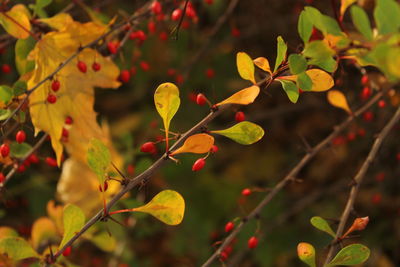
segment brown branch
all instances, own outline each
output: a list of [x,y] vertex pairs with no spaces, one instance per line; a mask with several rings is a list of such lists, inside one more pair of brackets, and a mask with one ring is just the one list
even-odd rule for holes
[[277,184],[275,186],[264,198],[247,216],[243,218],[239,225],[225,238],[223,242],[220,246],[208,259],[202,266],[203,267],[210,266],[213,261],[217,258],[226,246],[230,244],[230,243],[248,222],[253,219],[259,217],[262,210],[275,196],[279,192],[290,182],[295,179],[298,174],[305,165],[320,151],[324,148],[327,147],[336,136],[353,122],[355,118],[359,116],[363,113],[368,109],[382,97],[383,93],[384,92],[380,91],[369,101],[363,106],[356,111],[353,116],[349,116],[345,121],[335,127],[332,133],[330,134],[323,140],[318,144],[309,150],[308,152],[287,175]]
[[376,138],[367,157],[363,163],[361,167],[353,179],[354,182],[352,187],[344,210],[341,216],[338,228],[336,232],[336,237],[331,246],[325,261],[325,265],[330,261],[333,255],[336,250],[336,242],[340,236],[342,236],[346,223],[351,212],[353,208],[355,200],[364,177],[369,167],[376,157],[379,150],[384,140],[395,125],[400,119],[400,106],[393,116],[385,126]]

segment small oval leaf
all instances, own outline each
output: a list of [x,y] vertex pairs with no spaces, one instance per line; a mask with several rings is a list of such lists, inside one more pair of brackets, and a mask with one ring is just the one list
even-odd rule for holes
[[212,147],[214,143],[214,137],[210,135],[203,133],[199,133],[201,134],[195,134],[187,138],[182,146],[177,149],[170,154],[172,156],[177,154],[186,153],[190,153],[203,154],[209,152]]
[[22,238],[18,237],[6,237],[0,240],[0,254],[7,254],[9,258],[10,258],[16,261],[29,258],[38,258],[40,257],[27,241]]
[[31,236],[31,242],[32,246],[36,249],[39,249],[39,246],[44,244],[42,242],[56,241],[59,240],[59,239],[56,227],[53,221],[46,217],[41,217],[35,221],[32,227]]
[[[277,79],[281,84],[290,101],[295,104],[298,100],[299,96],[299,91],[295,83],[291,81],[281,79]],[[295,78],[298,76],[290,76]],[[285,79],[289,77],[288,75]]]
[[311,267],[315,267],[316,266],[315,261],[315,249],[311,244],[304,242],[302,242],[298,244],[297,248],[297,252],[299,259]]
[[331,228],[327,221],[322,218],[318,216],[315,216],[310,219],[311,224],[316,228],[322,231],[327,233],[333,237],[335,237],[336,236],[334,232]]
[[254,65],[254,64],[251,58],[247,53],[243,52],[238,52],[236,57],[237,69],[239,73],[239,74],[243,79],[251,81],[254,85],[256,83],[254,75],[255,70]]
[[63,220],[64,232],[62,240],[59,246],[60,250],[74,235],[77,232],[84,226],[85,220],[85,216],[82,210],[78,207],[72,204],[69,204],[64,207],[63,214]]
[[274,68],[274,73],[286,58],[287,46],[282,37],[280,36],[278,36],[277,41],[277,53],[276,60]]
[[272,74],[272,72],[270,68],[269,60],[264,57],[259,57],[255,59],[254,58],[253,62],[256,66],[265,71],[271,74]]
[[254,143],[260,140],[264,135],[264,130],[258,125],[247,121],[243,121],[227,129],[214,131],[211,131],[211,133],[219,134],[229,138],[240,144],[245,145],[249,145]]
[[10,152],[13,157],[18,158],[22,158],[26,156],[28,152],[32,149],[32,146],[27,143],[21,143],[21,144],[14,141],[10,145]]
[[13,6],[9,11],[0,13],[0,23],[9,34],[18,39],[24,39],[30,36],[31,25],[30,23],[29,12],[25,6],[21,4],[16,4],[18,5]]
[[156,108],[160,116],[162,117],[165,130],[167,143],[168,148],[168,138],[170,122],[176,113],[179,108],[180,104],[179,91],[178,87],[172,83],[164,83],[159,85],[154,94],[154,100]]
[[360,264],[364,262],[369,258],[370,252],[369,248],[361,244],[352,244],[348,246],[347,246],[340,250],[334,258],[327,266],[346,265],[344,266],[356,265]]
[[134,208],[130,211],[144,212],[150,214],[166,224],[171,225],[178,225],[183,220],[185,207],[185,203],[183,198],[178,192],[171,190],[164,190],[156,195],[150,202],[145,205],[140,207]]
[[341,92],[337,90],[329,90],[327,96],[328,102],[332,105],[338,108],[340,108],[344,110],[350,114],[352,114],[352,112],[349,106],[346,98],[345,95]]
[[311,78],[312,82],[312,86],[311,91],[314,91],[319,92],[328,90],[334,86],[334,81],[331,75],[328,73],[319,69],[311,69],[306,71],[306,74]]
[[305,58],[301,55],[297,54],[292,54],[288,57],[289,69],[290,67],[290,72],[295,75],[302,73],[307,70],[307,62]]
[[111,157],[109,149],[103,144],[103,142],[97,139],[93,138],[89,144],[89,146],[87,152],[87,161],[89,166],[97,175],[101,184],[104,182],[104,177],[106,172],[108,168],[111,163]]
[[256,99],[260,92],[260,88],[256,85],[253,85],[253,86],[243,89],[224,100],[223,101],[216,104],[217,106],[225,104],[232,104],[247,105],[253,103],[255,99]]

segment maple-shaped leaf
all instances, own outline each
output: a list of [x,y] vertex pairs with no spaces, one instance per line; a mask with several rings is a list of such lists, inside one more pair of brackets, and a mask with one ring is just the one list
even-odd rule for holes
[[[106,141],[104,134],[96,120],[96,114],[93,109],[94,99],[94,87],[111,88],[117,88],[120,84],[117,80],[119,69],[110,59],[104,57],[92,49],[84,49],[79,55],[79,60],[86,63],[88,67],[86,73],[81,72],[77,67],[78,59],[74,59],[53,77],[61,84],[59,90],[55,93],[51,91],[51,81],[47,81],[33,92],[29,98],[31,115],[36,134],[40,131],[45,131],[50,135],[52,146],[56,154],[58,164],[60,164],[64,144],[70,155],[84,161],[88,145],[92,138],[96,138],[102,141]],[[60,30],[48,33],[41,38],[29,56],[35,60],[36,66],[28,83],[28,88],[32,88],[51,73],[63,62],[78,50],[81,45],[86,45],[100,36],[106,31],[106,27],[90,22],[84,24],[68,19],[68,15],[57,15],[68,24],[63,26],[58,20],[47,22]],[[48,103],[47,98],[50,92],[58,97],[55,103]],[[68,140],[61,141],[63,128],[67,128],[69,135]],[[89,67],[95,62],[101,64],[101,70],[96,72]],[[66,125],[65,121],[68,116],[74,121],[71,125]]]

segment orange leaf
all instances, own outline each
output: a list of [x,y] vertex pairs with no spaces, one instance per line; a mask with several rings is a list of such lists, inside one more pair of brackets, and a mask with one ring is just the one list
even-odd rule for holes
[[352,112],[349,106],[346,98],[343,93],[337,90],[330,90],[332,91],[328,91],[327,98],[329,103],[334,106],[340,108],[344,110],[350,114],[352,114]]
[[234,104],[247,105],[253,103],[257,96],[259,95],[260,89],[257,85],[253,85],[253,86],[243,89],[224,100],[223,101],[216,104],[217,106],[225,104]]
[[192,153],[201,154],[209,152],[212,147],[214,143],[214,139],[215,138],[210,135],[203,133],[199,133],[201,134],[196,134],[191,136],[186,139],[183,145],[171,153],[171,156],[174,155],[182,153]]
[[271,68],[270,70],[270,65],[268,59],[267,59],[264,57],[259,57],[255,59],[254,58],[253,62],[256,66],[265,71],[271,74],[272,76]]

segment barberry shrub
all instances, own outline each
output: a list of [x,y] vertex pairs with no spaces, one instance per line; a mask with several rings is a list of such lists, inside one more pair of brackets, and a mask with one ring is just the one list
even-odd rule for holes
[[[360,1],[334,1],[313,5],[313,1],[296,1],[291,14],[298,26],[289,24],[279,13],[270,15],[272,24],[284,23],[288,31],[277,37],[255,32],[265,11],[273,9],[260,2],[218,1],[140,1],[142,5],[121,1],[121,6],[104,1],[89,5],[81,1],[38,1],[27,5],[5,1],[0,6],[0,20],[4,33],[0,39],[2,75],[0,80],[1,160],[0,184],[2,204],[0,211],[0,266],[101,266],[139,266],[196,265],[209,266],[214,262],[266,266],[303,264],[310,266],[358,265],[368,261],[372,267],[383,261],[393,265],[400,264],[395,256],[395,217],[400,212],[399,197],[395,188],[399,157],[398,138],[390,132],[398,130],[400,115],[399,80],[400,44],[400,4],[394,0]],[[256,42],[263,39],[276,48],[273,53]],[[312,232],[307,220],[327,236]],[[368,227],[370,218],[375,224]]]

